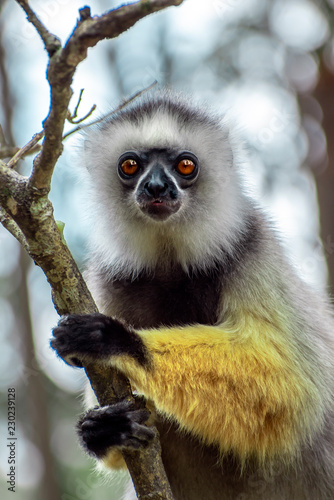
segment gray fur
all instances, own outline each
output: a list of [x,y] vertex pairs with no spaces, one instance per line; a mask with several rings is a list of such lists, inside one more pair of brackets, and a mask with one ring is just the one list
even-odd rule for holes
[[[303,364],[305,376],[313,381],[320,394],[318,408],[305,408],[305,413],[314,423],[308,437],[302,440],[299,459],[293,467],[288,468],[279,459],[271,471],[259,471],[252,463],[242,473],[233,454],[225,457],[221,465],[217,465],[219,457],[216,448],[201,445],[191,436],[179,432],[176,424],[159,417],[158,424],[161,435],[164,462],[176,499],[207,500],[229,499],[248,500],[322,500],[334,498],[334,444],[333,415],[334,361],[333,318],[326,299],[315,295],[297,276],[287,261],[274,233],[269,226],[264,215],[243,192],[238,173],[240,157],[238,144],[226,124],[177,98],[163,95],[148,100],[121,113],[87,136],[85,156],[91,195],[90,206],[95,221],[91,237],[91,255],[87,272],[88,283],[102,312],[125,320],[136,328],[158,327],[165,324],[218,323],[224,318],[224,312],[235,300],[270,320],[271,311],[289,310],[293,322],[292,338],[298,347],[296,362]],[[127,150],[147,150],[151,148],[167,148],[192,151],[200,160],[200,172],[195,189],[184,190],[181,209],[162,223],[143,215],[136,205],[133,191],[124,192],[116,172],[118,157]],[[178,307],[185,290],[193,306],[185,311]]]

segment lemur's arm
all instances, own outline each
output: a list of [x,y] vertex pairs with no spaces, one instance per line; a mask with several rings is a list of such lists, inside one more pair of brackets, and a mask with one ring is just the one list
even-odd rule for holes
[[242,459],[250,455],[257,456],[261,462],[276,455],[294,456],[299,446],[312,432],[320,419],[317,410],[319,394],[316,388],[303,372],[303,367],[296,362],[297,355],[288,338],[272,324],[249,315],[242,318],[239,325],[206,326],[202,325],[134,331],[117,321],[101,314],[85,315],[73,315],[65,317],[54,330],[52,345],[63,359],[70,364],[81,365],[80,360],[90,360],[111,363],[125,374],[140,393],[153,400],[158,411],[175,419],[185,430],[189,431],[208,444],[217,444],[222,452],[233,450]]

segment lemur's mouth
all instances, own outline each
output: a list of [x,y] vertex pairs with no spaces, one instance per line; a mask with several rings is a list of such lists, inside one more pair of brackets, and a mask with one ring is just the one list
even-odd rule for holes
[[172,215],[178,211],[181,205],[181,200],[172,200],[160,198],[155,198],[157,199],[147,200],[139,202],[139,206],[142,212],[146,215],[156,220],[162,221],[168,219]]

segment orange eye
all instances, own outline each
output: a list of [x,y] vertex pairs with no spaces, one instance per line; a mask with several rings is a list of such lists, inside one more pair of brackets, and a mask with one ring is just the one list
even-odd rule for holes
[[133,159],[126,159],[121,165],[121,169],[124,174],[130,176],[134,175],[138,170],[139,167],[137,162]]
[[196,167],[195,163],[192,160],[188,159],[182,159],[178,164],[176,170],[182,175],[189,175],[193,173]]

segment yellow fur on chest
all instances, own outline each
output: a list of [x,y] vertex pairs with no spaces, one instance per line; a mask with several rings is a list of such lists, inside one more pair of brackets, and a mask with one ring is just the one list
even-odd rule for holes
[[317,390],[299,362],[297,354],[287,338],[271,324],[249,316],[238,326],[231,327],[227,325],[211,326],[200,325],[178,328],[165,328],[138,332],[152,357],[152,366],[147,370],[128,357],[114,359],[115,365],[126,374],[140,392],[153,400],[158,410],[166,416],[177,420],[182,428],[194,434],[205,443],[218,445],[222,453],[232,451],[244,461],[253,455],[261,464],[279,455],[287,460],[297,455],[300,446],[321,422],[320,398]]

